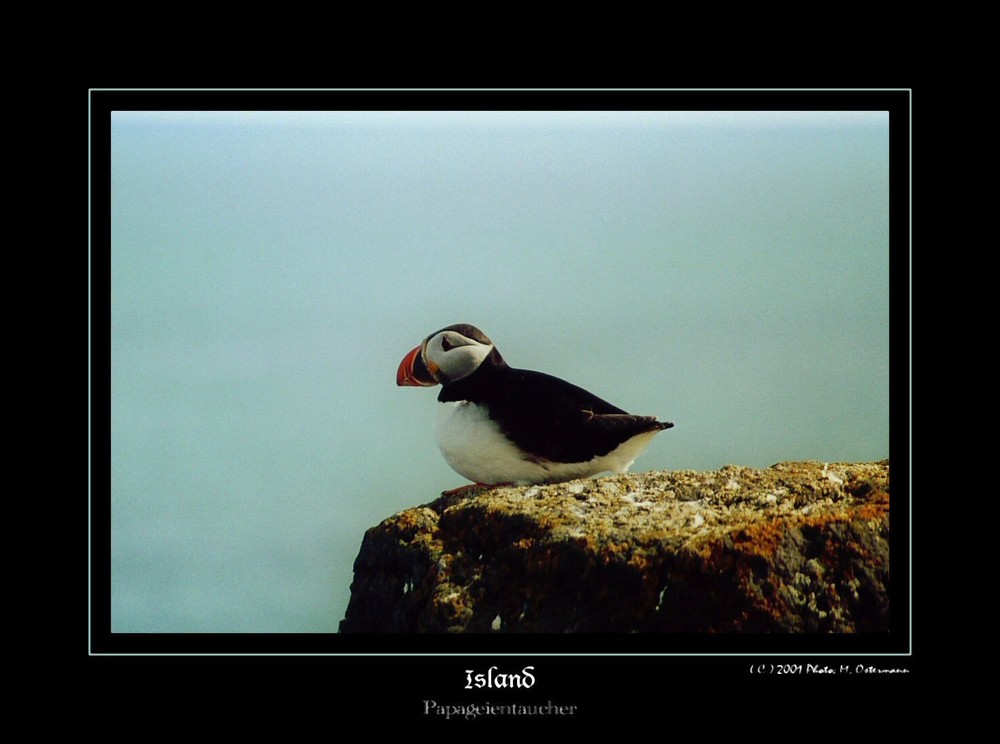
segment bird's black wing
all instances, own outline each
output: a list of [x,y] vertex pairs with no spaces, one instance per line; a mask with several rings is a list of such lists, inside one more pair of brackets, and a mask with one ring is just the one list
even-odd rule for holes
[[632,415],[584,389],[560,379],[540,372],[507,368],[506,373],[491,381],[489,405],[492,415],[506,435],[532,457],[555,462],[583,462],[608,453],[627,440],[641,433],[668,428],[673,425],[659,422],[654,417]]

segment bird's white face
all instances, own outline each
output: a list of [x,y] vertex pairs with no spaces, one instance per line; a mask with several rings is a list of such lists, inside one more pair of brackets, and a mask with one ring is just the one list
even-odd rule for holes
[[[494,344],[484,333],[474,326],[462,323],[446,327],[432,334],[404,357],[397,370],[397,386],[432,386],[457,381],[475,372],[494,351]],[[496,361],[502,363],[497,352]]]
[[474,372],[492,351],[493,345],[480,342],[453,330],[444,330],[428,338],[423,346],[422,353],[423,361],[427,369],[439,383],[452,382],[463,378]]

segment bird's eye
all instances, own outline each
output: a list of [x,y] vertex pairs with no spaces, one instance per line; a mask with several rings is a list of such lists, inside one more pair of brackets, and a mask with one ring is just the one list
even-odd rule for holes
[[446,352],[454,348],[454,345],[449,342],[447,337],[443,336],[441,340],[441,344],[442,350]]

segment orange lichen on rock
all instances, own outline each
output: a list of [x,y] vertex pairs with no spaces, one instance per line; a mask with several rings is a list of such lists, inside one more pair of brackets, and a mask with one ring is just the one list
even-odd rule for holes
[[355,569],[352,599],[341,632],[706,632],[839,632],[884,631],[888,626],[889,534],[888,461],[877,463],[782,463],[764,470],[730,466],[711,472],[680,471],[627,474],[566,484],[486,490],[462,497],[452,496],[398,514],[367,532]]

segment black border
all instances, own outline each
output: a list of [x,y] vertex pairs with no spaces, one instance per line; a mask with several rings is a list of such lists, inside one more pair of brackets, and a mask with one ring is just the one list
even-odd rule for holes
[[[607,664],[611,658],[641,664],[664,657],[681,664],[735,662],[741,667],[753,657],[784,655],[813,658],[836,666],[839,657],[879,659],[896,664],[911,653],[910,540],[910,368],[911,124],[912,90],[902,88],[861,90],[289,90],[183,90],[89,89],[88,106],[91,376],[91,446],[88,652],[92,656],[248,656],[365,658],[368,662],[390,659],[433,665],[432,658],[449,668],[478,655],[503,662],[586,659],[593,664]],[[551,636],[547,635],[431,636],[305,634],[110,634],[110,485],[109,481],[110,429],[103,391],[110,391],[110,372],[104,351],[110,351],[110,112],[117,110],[360,110],[886,110],[890,117],[890,231],[892,410],[890,455],[893,469],[891,631],[884,635]]]

